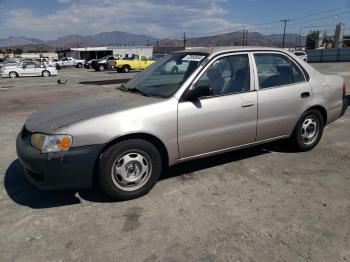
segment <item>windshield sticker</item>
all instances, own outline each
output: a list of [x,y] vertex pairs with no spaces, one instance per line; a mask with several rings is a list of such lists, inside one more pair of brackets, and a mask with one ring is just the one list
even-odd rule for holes
[[200,61],[206,57],[202,55],[195,55],[191,54],[193,55],[187,55],[183,58],[181,59],[184,61]]

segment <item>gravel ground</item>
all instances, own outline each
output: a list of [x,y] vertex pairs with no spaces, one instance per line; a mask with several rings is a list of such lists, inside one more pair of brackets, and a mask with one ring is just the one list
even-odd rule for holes
[[[114,92],[115,86],[136,74],[120,74],[113,72],[95,72],[83,69],[62,69],[58,77],[44,78],[0,79],[0,261],[294,261],[350,261],[350,115],[349,109],[344,117],[326,127],[321,143],[312,152],[300,153],[291,153],[275,144],[256,147],[182,164],[169,169],[162,179],[149,194],[142,198],[126,202],[110,202],[103,193],[95,189],[44,192],[34,189],[24,180],[15,151],[15,138],[28,115],[44,104],[61,101],[70,97],[97,94],[103,92]],[[350,63],[311,64],[323,72],[343,75],[350,88]],[[58,79],[67,80],[67,84],[57,85]]]

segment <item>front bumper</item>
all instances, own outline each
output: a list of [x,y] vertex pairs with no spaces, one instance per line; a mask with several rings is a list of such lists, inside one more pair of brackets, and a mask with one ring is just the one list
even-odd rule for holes
[[92,183],[94,168],[97,159],[104,146],[105,145],[92,145],[72,148],[66,152],[50,154],[45,154],[32,147],[30,143],[30,137],[31,135],[24,127],[20,134],[17,136],[16,147],[18,157],[23,167],[25,176],[31,184],[40,189],[57,189],[82,188],[91,187]]

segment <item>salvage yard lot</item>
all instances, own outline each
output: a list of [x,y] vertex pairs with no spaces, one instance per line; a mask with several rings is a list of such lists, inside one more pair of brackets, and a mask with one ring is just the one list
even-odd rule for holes
[[[186,163],[170,168],[149,194],[142,198],[126,202],[111,202],[97,189],[91,189],[47,192],[36,190],[25,181],[15,152],[15,139],[27,116],[44,104],[62,101],[72,97],[119,91],[114,88],[137,73],[121,74],[114,71],[96,72],[91,70],[71,68],[59,71],[58,77],[36,78],[0,79],[0,257],[0,261],[204,261],[350,261],[350,110],[340,119],[326,128],[320,144],[311,152],[294,153],[276,143],[247,149]],[[349,90],[350,84],[350,63],[311,64],[324,73],[335,73],[344,76]],[[57,84],[59,78],[64,84]]]

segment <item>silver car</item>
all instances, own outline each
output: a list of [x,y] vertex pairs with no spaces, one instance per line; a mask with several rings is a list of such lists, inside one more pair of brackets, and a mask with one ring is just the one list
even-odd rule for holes
[[[89,97],[46,107],[29,117],[17,138],[17,153],[30,182],[40,188],[47,189],[89,187],[94,181],[98,181],[104,191],[113,198],[119,200],[126,200],[142,196],[154,186],[162,172],[169,166],[182,162],[277,140],[288,139],[295,149],[301,151],[311,150],[320,140],[324,126],[341,117],[347,106],[344,81],[341,77],[333,75],[323,75],[291,53],[279,49],[242,47],[227,47],[223,48],[199,48],[175,53],[163,58],[123,86],[112,95],[108,94],[97,97]],[[186,64],[188,69],[172,74],[163,68],[175,63],[179,65]]]
[[46,77],[53,76],[57,75],[57,71],[56,68],[48,65],[40,65],[39,63],[35,62],[22,62],[15,66],[4,66],[0,69],[0,73],[1,77],[5,78],[8,77],[13,78],[29,76],[39,76]]

